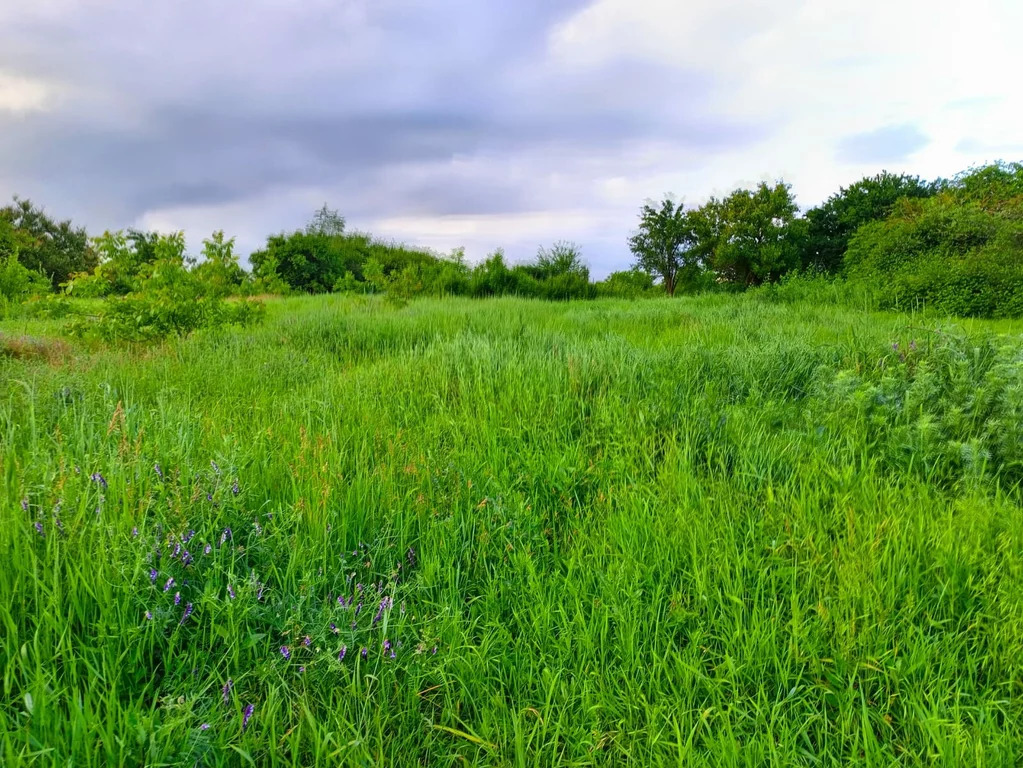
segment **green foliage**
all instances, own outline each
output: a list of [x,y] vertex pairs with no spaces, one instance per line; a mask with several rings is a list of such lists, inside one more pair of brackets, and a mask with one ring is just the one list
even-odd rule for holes
[[366,276],[367,263],[372,259],[380,266],[385,276],[401,272],[410,266],[428,266],[437,260],[433,254],[399,244],[382,242],[360,233],[343,234],[343,221],[331,223],[321,210],[305,230],[270,236],[265,248],[250,255],[255,278],[270,281],[278,279],[294,291],[310,293],[330,292],[348,272],[358,281],[374,282]]
[[71,335],[94,336],[107,341],[151,342],[177,335],[186,335],[196,330],[221,327],[229,324],[250,325],[260,321],[264,313],[263,305],[257,302],[246,300],[228,302],[210,295],[198,296],[171,290],[154,291],[107,298],[98,319],[77,318],[68,326]]
[[639,268],[633,268],[629,270],[613,272],[602,281],[597,282],[594,287],[598,297],[605,298],[623,298],[632,299],[652,295],[656,289],[653,278],[649,272]]
[[18,260],[16,252],[10,251],[4,254],[0,245],[0,310],[5,311],[12,305],[17,304],[31,297],[47,292],[49,288],[49,282],[40,273],[29,270]]
[[312,293],[328,292],[344,272],[354,270],[358,265],[346,263],[340,250],[333,239],[319,234],[297,231],[289,235],[282,234],[270,236],[264,249],[251,254],[250,259],[255,277],[270,280],[277,278],[293,290]]
[[1023,196],[1012,180],[1016,177],[1000,166],[975,170],[944,185],[944,191],[929,199],[900,202],[888,219],[863,225],[852,238],[845,259],[850,278],[879,281],[883,286],[884,306],[925,306],[938,313],[958,316],[1011,317],[1023,314]]
[[234,238],[225,239],[223,231],[216,231],[210,238],[203,241],[202,261],[193,268],[193,276],[207,287],[210,295],[222,297],[239,293],[246,280],[246,274],[239,264],[238,258],[234,251]]
[[935,185],[938,190],[950,192],[959,202],[974,203],[986,209],[996,209],[1023,196],[1023,163],[999,161],[988,165],[971,168],[957,175],[950,180],[940,180]]
[[325,202],[322,207],[315,212],[306,229],[307,234],[327,237],[343,236],[346,224],[344,217],[335,209],[330,209]]
[[44,274],[50,281],[54,289],[68,280],[73,273],[91,270],[96,265],[96,255],[90,247],[85,229],[74,227],[69,220],[56,221],[28,200],[15,197],[14,202],[0,209],[0,222],[10,226],[16,233],[18,241],[18,260],[31,272]]
[[660,278],[667,295],[673,296],[679,283],[691,283],[704,264],[694,247],[695,239],[692,220],[685,211],[682,203],[667,197],[657,206],[647,202],[641,209],[639,229],[629,240],[630,249],[636,259],[635,266]]
[[803,267],[834,273],[842,269],[844,256],[851,237],[859,227],[870,222],[884,220],[900,200],[926,198],[935,193],[935,186],[923,182],[919,177],[902,174],[897,175],[884,171],[872,177],[866,177],[833,195],[823,204],[807,211],[805,217],[807,224],[805,239],[801,245],[801,262]]
[[778,279],[782,274],[798,266],[800,247],[803,237],[802,225],[794,225],[797,209],[789,184],[779,182],[772,186],[762,182],[753,190],[737,189],[724,199],[713,198],[694,215],[694,229],[698,252],[706,255],[711,266],[721,279],[740,286],[751,286]]
[[513,293],[516,286],[516,281],[505,261],[503,250],[499,249],[489,255],[472,270],[472,295],[479,297],[504,295]]
[[120,232],[106,233],[96,240],[96,249],[103,256],[93,274],[75,277],[68,286],[68,295],[108,297],[97,314],[76,317],[68,327],[73,335],[96,336],[104,340],[151,341],[174,335],[185,335],[195,330],[234,324],[249,324],[260,319],[263,307],[252,301],[225,302],[224,297],[239,290],[244,277],[233,251],[233,239],[226,239],[220,231],[204,242],[204,261],[198,265],[186,253],[183,233],[163,234],[131,231],[126,235]]
[[749,291],[750,298],[771,303],[794,304],[806,303],[819,306],[832,305],[861,310],[876,310],[881,307],[880,290],[876,284],[867,280],[852,280],[818,270],[810,269],[805,271],[793,270],[780,277],[778,281],[771,283],[765,283]]

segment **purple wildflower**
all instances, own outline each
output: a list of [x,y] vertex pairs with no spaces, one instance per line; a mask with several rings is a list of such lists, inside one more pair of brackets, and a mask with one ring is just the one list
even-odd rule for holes
[[180,592],[176,592],[174,598],[174,605],[176,606],[180,604],[181,598]]
[[137,526],[136,526],[132,528],[131,536],[134,538],[138,537],[139,533]]
[[343,661],[346,655],[347,651],[347,646],[343,646],[338,655],[338,659],[339,661]]
[[254,712],[254,704],[250,704],[246,706],[243,716],[242,731],[243,733],[246,729],[248,724]]
[[299,673],[304,673],[306,668],[304,667],[306,666],[300,666],[298,670]]
[[156,578],[157,580],[158,573],[156,569],[150,569],[149,575],[150,577],[151,583],[155,584]]
[[383,647],[385,651],[389,651],[391,648],[391,644],[389,640],[385,639],[383,643]]
[[187,566],[192,563],[193,558],[189,551],[185,550],[182,554],[181,558],[181,562],[183,566]]
[[204,724],[200,725],[200,730],[204,731],[209,730],[211,724],[207,723],[202,723]]
[[229,583],[227,586],[227,591],[229,595],[232,600],[236,597],[235,593],[231,585]]
[[257,601],[262,601],[264,594],[265,586],[261,584],[257,592]]
[[436,645],[434,646],[433,647],[431,653],[432,655],[436,655],[438,651],[438,649]]
[[212,460],[211,460],[210,464],[215,474],[220,475],[220,469],[216,462]]
[[280,646],[280,653],[286,660],[290,660],[291,654],[290,649],[285,645]]
[[343,608],[347,607],[348,604],[344,596],[339,595],[337,599],[339,606]]
[[361,650],[361,655],[364,660],[368,657],[368,649],[364,646]]
[[406,557],[409,567],[415,568],[416,563],[416,553],[413,547],[410,546],[407,551]]
[[108,487],[108,483],[102,474],[98,472],[94,472],[90,477],[91,481],[98,483],[105,491]]
[[229,679],[222,688],[222,700],[225,705],[229,703],[229,697],[231,689],[233,685],[233,681]]
[[390,659],[392,659],[392,660],[396,658],[396,652],[392,650],[390,654]]
[[337,627],[335,623],[331,622],[330,625],[330,629],[332,633],[337,634],[339,633],[339,629]]
[[262,533],[262,528],[258,522],[259,521],[253,521],[253,525],[256,533],[257,535],[261,535]]
[[157,461],[154,465],[154,470],[156,474],[161,481],[165,479],[159,463]]
[[153,617],[151,611],[147,610],[144,615],[147,621],[151,621]]
[[899,347],[898,342],[893,342],[892,345],[892,350],[894,351],[898,351]]
[[181,539],[182,543],[186,544],[195,536],[196,532],[194,529],[190,529],[187,533],[181,535]]
[[193,603],[187,603],[182,616],[179,623],[182,624],[189,618],[193,611]]
[[165,584],[163,591],[166,592],[174,585],[174,577],[169,577]]
[[308,648],[311,644],[311,637],[308,635],[306,635],[303,640],[303,644]]
[[173,550],[172,556],[171,554],[172,559],[177,557],[180,553],[182,548],[180,544],[179,543],[175,543],[174,552]]
[[233,495],[237,496],[240,492],[239,482],[236,478],[233,483],[231,488]]
[[385,612],[393,606],[393,599],[386,595],[381,601],[379,605],[377,614],[374,616],[373,623],[375,625],[381,621]]
[[21,507],[24,512],[28,512],[29,508],[29,503],[27,498],[23,498],[20,503]]
[[42,522],[36,521],[34,524],[34,528],[40,536],[45,536]]
[[363,606],[362,602],[360,601],[356,607],[355,611],[354,616],[357,617],[361,611]]
[[357,583],[356,585],[356,589],[361,595],[364,591],[364,585],[361,583]]

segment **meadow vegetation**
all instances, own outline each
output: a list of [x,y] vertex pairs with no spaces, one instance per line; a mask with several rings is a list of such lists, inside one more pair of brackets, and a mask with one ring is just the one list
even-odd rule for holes
[[[262,325],[212,327],[145,346],[71,337],[56,357],[8,344],[0,358],[0,469],[4,477],[0,533],[0,761],[6,766],[61,765],[1012,765],[1023,753],[1023,514],[1023,346],[1019,321],[947,321],[797,297],[788,283],[742,295],[555,303],[518,298],[419,300],[400,306],[379,296],[312,296],[269,301]],[[60,339],[63,320],[39,317],[5,320],[2,339]]]

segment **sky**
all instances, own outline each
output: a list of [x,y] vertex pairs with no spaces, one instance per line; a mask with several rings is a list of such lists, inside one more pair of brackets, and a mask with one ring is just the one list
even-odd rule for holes
[[691,204],[763,181],[786,180],[805,209],[865,175],[887,170],[936,178],[991,160],[1023,160],[1022,3],[1018,0],[472,0],[138,0],[0,0],[0,199],[19,194],[96,232],[132,226],[186,233],[192,252],[217,228],[235,237],[244,256],[272,233],[300,228],[324,202],[343,213],[351,228],[445,252],[462,245],[473,262],[501,246],[512,262],[529,260],[541,245],[564,239],[578,243],[596,278],[631,265],[627,244],[643,201],[673,194]]

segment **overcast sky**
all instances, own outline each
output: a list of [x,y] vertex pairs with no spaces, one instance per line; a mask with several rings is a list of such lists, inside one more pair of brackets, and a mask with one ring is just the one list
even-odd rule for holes
[[323,201],[341,210],[353,228],[446,251],[462,244],[473,261],[500,245],[514,262],[532,257],[538,245],[562,238],[577,241],[597,277],[630,263],[625,241],[644,199],[672,192],[694,204],[742,185],[781,178],[791,183],[801,206],[810,207],[841,186],[883,168],[935,178],[987,160],[1023,158],[1023,0],[301,0],[0,0],[0,196],[23,195],[96,231],[132,226],[185,231],[193,251],[213,229],[224,228],[247,254],[271,232],[300,227]]

